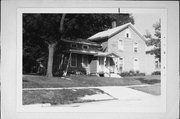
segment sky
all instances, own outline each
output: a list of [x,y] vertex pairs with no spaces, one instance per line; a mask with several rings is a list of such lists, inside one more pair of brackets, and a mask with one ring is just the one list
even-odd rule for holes
[[148,13],[144,14],[140,13],[135,13],[137,14],[132,14],[132,15],[134,18],[135,22],[134,26],[140,31],[142,35],[145,35],[146,34],[146,30],[148,30],[153,36],[154,32],[153,24],[159,21],[160,17],[160,16],[159,14],[151,13],[152,14]]

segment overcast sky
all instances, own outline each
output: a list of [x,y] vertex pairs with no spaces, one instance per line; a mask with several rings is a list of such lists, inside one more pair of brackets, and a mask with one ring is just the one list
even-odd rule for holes
[[132,14],[134,17],[135,23],[135,27],[143,34],[141,35],[145,35],[146,34],[146,30],[148,30],[153,36],[154,32],[153,24],[159,21],[160,17],[160,15],[158,14],[152,13],[154,14],[147,13],[149,14],[143,14],[137,13],[139,14]]

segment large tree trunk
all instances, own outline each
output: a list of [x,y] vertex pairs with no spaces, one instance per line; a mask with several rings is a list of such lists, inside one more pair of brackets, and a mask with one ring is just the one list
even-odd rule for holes
[[52,44],[49,44],[48,48],[49,50],[48,62],[47,69],[47,74],[45,74],[49,77],[52,77],[53,76],[52,72],[53,64],[53,59],[54,51],[56,44],[56,43]]
[[[52,43],[54,44],[48,44],[49,54],[48,59],[47,74],[45,74],[49,77],[52,77],[53,76],[52,72],[53,66],[53,60],[54,50],[57,43]],[[61,35],[61,38],[59,39],[62,39],[62,34],[63,36],[62,31],[63,33],[63,27],[64,21],[66,14],[63,14],[61,20],[60,19],[60,24],[59,31]]]

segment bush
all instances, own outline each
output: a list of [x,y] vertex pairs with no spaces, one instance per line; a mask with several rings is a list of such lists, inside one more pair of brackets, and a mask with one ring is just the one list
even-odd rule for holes
[[123,77],[130,76],[129,72],[123,72],[119,75]]
[[154,71],[154,73],[153,71],[151,75],[161,75],[161,72],[159,71]]
[[143,73],[139,73],[138,76],[145,76],[147,74]]
[[129,72],[125,71],[127,72],[123,72],[119,75],[123,77],[132,76],[145,76],[145,73],[140,73],[140,71],[136,71],[130,70]]

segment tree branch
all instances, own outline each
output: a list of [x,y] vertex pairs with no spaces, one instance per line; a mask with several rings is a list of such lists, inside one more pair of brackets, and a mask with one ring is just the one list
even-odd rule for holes
[[59,30],[61,34],[63,31],[64,20],[66,15],[67,14],[62,14],[62,17],[60,21],[60,25]]

